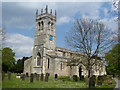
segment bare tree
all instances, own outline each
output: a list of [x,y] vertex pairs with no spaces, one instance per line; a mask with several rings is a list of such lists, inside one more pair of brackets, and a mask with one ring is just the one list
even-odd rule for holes
[[[76,20],[76,22],[75,22],[73,27],[72,28],[67,34],[65,40],[66,38],[66,42],[69,47],[74,50],[80,53],[85,56],[85,60],[76,60],[80,62],[78,63],[82,63],[85,66],[87,71],[88,71],[88,77],[90,77],[92,68],[92,66],[96,64],[96,62],[99,62],[97,61],[102,59],[97,58],[102,54],[108,50],[106,49],[108,49],[113,45],[114,41],[112,38],[112,34],[114,33],[109,32],[111,31],[107,29],[102,23],[95,21],[91,19],[78,19],[80,20]],[[80,55],[79,53],[78,55]]]
[[5,42],[6,37],[5,32],[4,30],[0,28],[0,48],[2,48]]

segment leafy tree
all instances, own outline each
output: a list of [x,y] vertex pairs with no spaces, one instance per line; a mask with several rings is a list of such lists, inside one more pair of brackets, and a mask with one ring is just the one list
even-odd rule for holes
[[5,48],[3,48],[2,51],[2,71],[6,71],[5,72],[9,71],[13,71],[14,65],[15,65],[15,61],[16,61],[14,57],[15,55],[15,54],[11,48],[7,47]]
[[13,70],[17,73],[23,73],[24,65],[24,61],[30,57],[24,57],[21,59],[17,60],[17,62],[15,66],[15,70]]
[[105,58],[107,62],[108,66],[107,65],[107,70],[108,74],[114,74],[119,75],[120,73],[120,44],[116,44],[112,49],[113,50],[111,50],[105,54]]

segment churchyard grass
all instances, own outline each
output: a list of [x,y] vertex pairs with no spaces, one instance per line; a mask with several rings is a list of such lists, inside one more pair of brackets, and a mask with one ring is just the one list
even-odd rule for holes
[[[58,80],[54,80],[54,78],[53,77],[49,77],[49,78],[48,82],[42,81],[39,80],[38,82],[35,78],[33,82],[34,83],[30,83],[30,78],[28,77],[29,78],[25,78],[25,80],[19,79],[21,78],[16,78],[16,74],[12,74],[11,80],[8,80],[7,76],[6,75],[2,83],[2,88],[87,88],[87,86],[85,82],[83,81],[76,81],[78,82],[72,81],[68,81]],[[98,86],[97,84],[96,88],[114,88],[116,83],[114,81],[114,84],[110,86],[106,85],[103,84],[102,86]]]

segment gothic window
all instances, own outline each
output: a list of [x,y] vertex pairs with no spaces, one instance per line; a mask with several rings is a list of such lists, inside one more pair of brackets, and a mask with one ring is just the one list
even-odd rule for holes
[[38,28],[40,31],[40,22],[38,22]]
[[74,54],[70,53],[70,57],[72,57],[72,55]]
[[44,27],[44,22],[42,20],[41,22],[41,27],[42,31]]
[[50,22],[48,22],[48,30],[50,30]]
[[65,56],[65,52],[63,52],[63,56]]
[[41,62],[41,56],[39,52],[37,55],[37,66],[40,66]]
[[51,29],[52,31],[54,27],[54,23],[51,23]]
[[48,57],[48,68],[49,70],[50,59]]

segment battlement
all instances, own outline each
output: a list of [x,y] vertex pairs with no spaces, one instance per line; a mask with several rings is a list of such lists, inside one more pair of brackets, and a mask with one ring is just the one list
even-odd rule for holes
[[47,4],[45,9],[41,9],[41,13],[39,15],[38,10],[37,8],[36,15],[36,20],[40,20],[42,18],[46,18],[47,17],[53,19],[57,20],[56,19],[56,9],[53,15],[52,10],[52,8],[49,13],[48,11],[48,7]]

